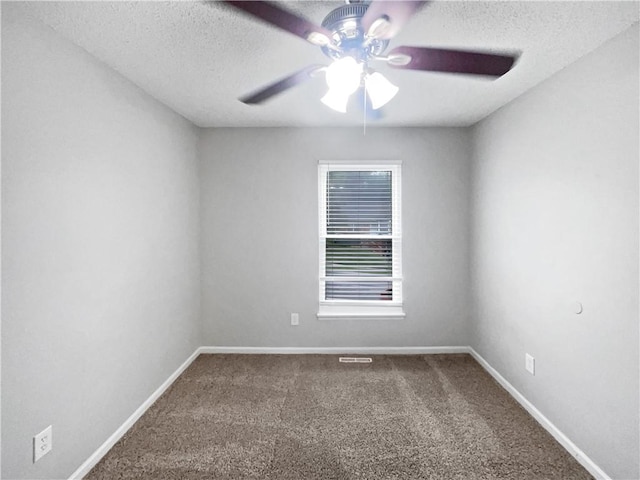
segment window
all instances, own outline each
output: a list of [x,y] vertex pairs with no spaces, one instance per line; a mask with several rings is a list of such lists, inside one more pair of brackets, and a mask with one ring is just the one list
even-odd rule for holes
[[319,169],[319,255],[320,263],[319,295],[320,305],[318,318],[396,318],[405,316],[402,309],[402,284],[400,192],[400,179],[401,167],[399,162],[365,163],[320,162]]

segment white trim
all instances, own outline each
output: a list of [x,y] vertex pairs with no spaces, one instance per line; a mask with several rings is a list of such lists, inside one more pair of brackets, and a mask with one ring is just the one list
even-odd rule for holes
[[262,347],[222,346],[205,346],[200,348],[200,353],[205,354],[355,354],[388,355],[444,354],[469,353],[468,347],[462,346],[409,347]]
[[79,480],[89,473],[90,471],[124,435],[135,423],[151,406],[171,385],[182,373],[198,356],[201,352],[202,347],[199,347],[169,377],[169,378],[162,383],[134,412],[73,474],[69,478],[69,480]]
[[341,313],[319,312],[315,315],[319,321],[335,321],[354,320],[359,321],[363,320],[365,321],[370,320],[374,321],[381,320],[389,320],[394,321],[406,318],[405,312],[391,313],[347,313],[343,312]]
[[318,160],[318,165],[345,166],[351,167],[354,165],[358,165],[377,167],[381,165],[402,165],[402,160],[395,159],[391,160],[373,160],[369,159],[351,160],[331,160],[322,159]]
[[321,302],[318,309],[317,316],[317,320],[400,320],[406,317],[402,305],[396,302],[378,302],[378,304],[372,302],[338,301],[332,302]]
[[468,351],[472,356],[515,400],[544,428],[592,475],[599,480],[612,480],[609,476],[575,444],[563,433],[528,400],[481,356],[471,347],[468,347]]

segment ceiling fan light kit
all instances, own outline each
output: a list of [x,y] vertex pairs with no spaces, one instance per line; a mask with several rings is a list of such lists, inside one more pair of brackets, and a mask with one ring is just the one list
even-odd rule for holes
[[333,62],[326,70],[325,77],[327,85],[331,90],[343,92],[347,94],[353,93],[357,90],[361,83],[361,79],[363,74],[363,63],[357,62],[353,57],[347,56]]
[[352,56],[346,56],[335,61],[326,69],[325,78],[329,91],[321,100],[326,105],[334,110],[342,113],[346,113],[346,108],[350,95],[357,91],[361,84],[363,72],[363,64],[358,62]]
[[365,77],[365,86],[366,92],[371,102],[372,109],[376,110],[388,103],[398,93],[399,88],[393,84],[381,74],[375,71],[374,73],[370,74]]
[[263,1],[224,0],[230,5],[272,25],[299,37],[320,48],[333,62],[326,67],[315,65],[298,71],[247,96],[242,97],[241,101],[248,104],[259,104],[293,87],[314,77],[316,73],[323,71],[329,90],[320,101],[337,112],[345,113],[351,95],[360,89],[370,102],[364,102],[375,110],[387,104],[400,90],[380,73],[369,67],[369,61],[383,61],[392,68],[399,69],[500,77],[511,69],[516,59],[515,53],[503,55],[461,50],[406,46],[397,47],[384,55],[390,41],[422,6],[428,2],[417,0],[346,0],[346,4],[332,9],[319,26],[282,8],[274,3]]
[[349,98],[351,94],[341,94],[340,92],[332,91],[331,89],[321,98],[321,102],[333,110],[340,113],[346,113],[348,104]]

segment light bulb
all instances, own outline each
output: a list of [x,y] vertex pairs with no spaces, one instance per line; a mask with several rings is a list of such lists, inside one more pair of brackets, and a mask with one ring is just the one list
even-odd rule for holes
[[363,68],[363,64],[356,61],[353,57],[348,56],[335,61],[327,68],[326,75],[326,81],[330,90],[339,91],[349,95],[357,90],[360,85]]
[[365,85],[366,91],[371,101],[372,108],[375,110],[381,107],[390,101],[398,92],[399,88],[393,84],[381,74],[377,72],[365,76]]

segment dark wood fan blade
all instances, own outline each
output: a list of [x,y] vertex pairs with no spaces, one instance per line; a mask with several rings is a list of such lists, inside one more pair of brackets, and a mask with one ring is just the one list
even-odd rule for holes
[[481,53],[477,52],[421,47],[400,46],[392,50],[387,56],[393,59],[394,55],[405,55],[411,58],[407,64],[394,64],[393,60],[388,64],[395,68],[416,70],[495,76],[500,76],[508,72],[516,60],[517,56]]
[[313,73],[324,67],[323,65],[311,65],[259,90],[241,98],[240,101],[246,104],[259,104],[282,92],[306,81],[312,78]]
[[328,30],[290,12],[272,3],[263,1],[255,1],[223,0],[228,4],[236,8],[252,15],[264,21],[313,43],[317,45],[317,40],[312,42],[313,34],[324,35],[328,40],[331,33]]
[[384,18],[389,22],[388,28],[381,34],[376,36],[376,38],[385,39],[389,39],[395,36],[417,11],[421,9],[426,2],[419,0],[414,1],[408,0],[373,0],[362,19],[362,24],[365,32],[368,32],[371,26],[377,19]]

